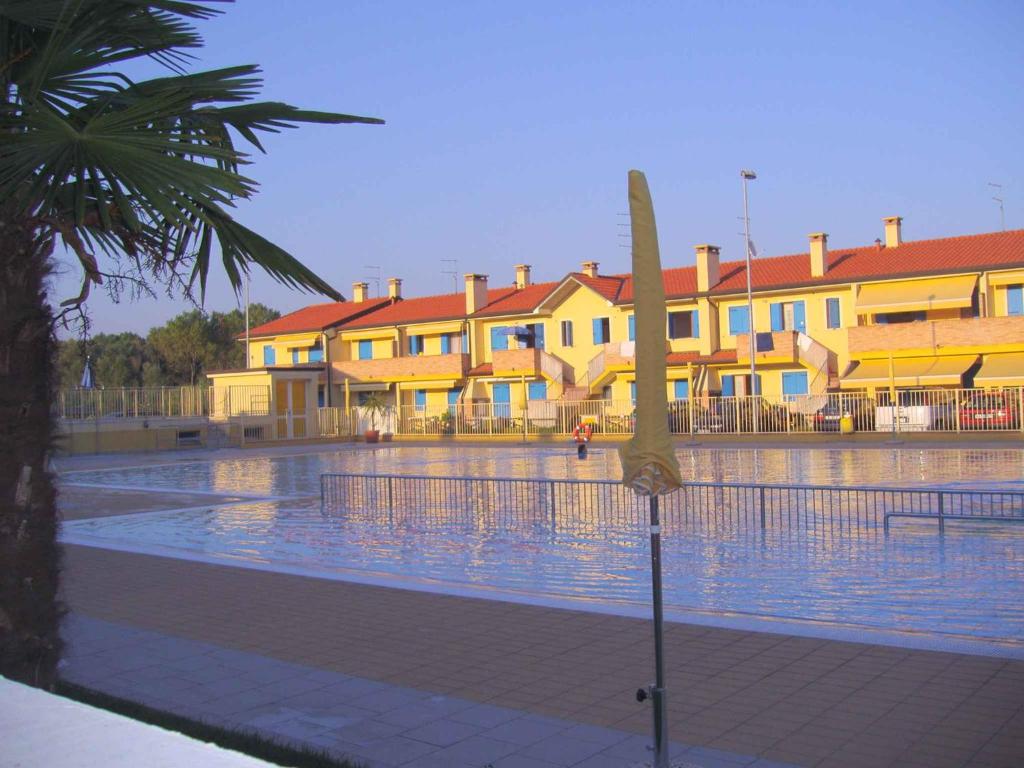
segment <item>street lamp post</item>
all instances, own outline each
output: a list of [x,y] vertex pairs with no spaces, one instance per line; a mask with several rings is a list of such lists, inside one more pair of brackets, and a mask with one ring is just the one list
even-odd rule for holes
[[749,220],[747,182],[757,178],[756,174],[749,170],[741,170],[743,192],[745,239],[748,322],[749,351],[750,361],[750,394],[758,394],[756,382],[755,341],[754,315],[752,302],[751,247]]

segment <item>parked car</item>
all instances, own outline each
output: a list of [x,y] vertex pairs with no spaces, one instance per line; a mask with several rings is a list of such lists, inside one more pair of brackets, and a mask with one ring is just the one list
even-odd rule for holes
[[859,431],[873,431],[875,424],[875,405],[872,399],[862,395],[853,394],[840,397],[836,395],[831,395],[829,401],[813,415],[813,427],[815,431],[840,431],[840,418],[845,413],[849,413],[854,421],[854,430]]
[[838,402],[830,401],[815,413],[813,419],[814,431],[835,432],[840,431],[840,421],[843,415],[843,411],[840,407]]
[[980,430],[1019,429],[1021,423],[1018,396],[1015,392],[998,391],[973,394],[961,404],[959,414],[961,430]]

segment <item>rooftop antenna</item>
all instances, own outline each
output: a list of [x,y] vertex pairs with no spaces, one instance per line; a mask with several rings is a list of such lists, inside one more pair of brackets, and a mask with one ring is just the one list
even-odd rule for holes
[[450,264],[452,269],[446,270],[442,270],[442,274],[451,276],[453,280],[453,292],[458,294],[458,263],[457,259],[441,259],[442,264]]
[[375,297],[381,297],[381,265],[363,265],[363,268],[367,270],[375,270],[375,274],[364,276],[364,279],[374,281],[376,288],[376,292]]
[[1001,230],[1005,232],[1004,201],[1001,196],[1002,194],[1003,185],[1001,184],[989,182],[988,186],[992,187],[998,191],[999,196],[993,196],[992,200],[997,202],[999,206]]
[[626,221],[620,221],[617,223],[617,227],[625,230],[625,233],[621,232],[617,233],[617,237],[628,242],[622,242],[618,243],[618,247],[623,248],[627,248],[631,250],[632,246],[631,237],[631,222],[629,213],[617,213],[617,217],[624,217]]

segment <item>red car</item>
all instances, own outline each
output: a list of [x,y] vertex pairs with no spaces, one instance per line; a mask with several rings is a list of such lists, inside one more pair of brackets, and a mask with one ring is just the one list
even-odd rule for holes
[[965,430],[981,430],[1018,429],[1020,425],[1019,394],[1012,392],[991,392],[972,395],[960,406],[960,429]]

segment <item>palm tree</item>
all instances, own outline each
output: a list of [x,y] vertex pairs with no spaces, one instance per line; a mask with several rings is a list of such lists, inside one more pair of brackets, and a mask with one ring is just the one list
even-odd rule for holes
[[[77,257],[85,273],[80,296],[63,303],[56,320],[80,309],[91,287],[107,280],[144,287],[156,283],[202,299],[216,241],[223,269],[237,290],[253,264],[287,285],[339,298],[336,291],[287,252],[235,221],[228,212],[236,200],[253,196],[257,184],[240,172],[248,160],[237,144],[246,143],[263,152],[258,135],[305,123],[381,123],[377,119],[299,109],[283,103],[252,101],[261,84],[258,67],[249,65],[189,74],[185,67],[203,42],[194,24],[221,13],[207,4],[182,0],[0,0],[0,325],[0,675],[52,688],[60,652],[56,494],[46,462],[55,438],[51,410],[55,316],[45,293],[54,248],[62,246]],[[168,69],[166,77],[137,81],[125,67],[141,59],[157,61]]]

